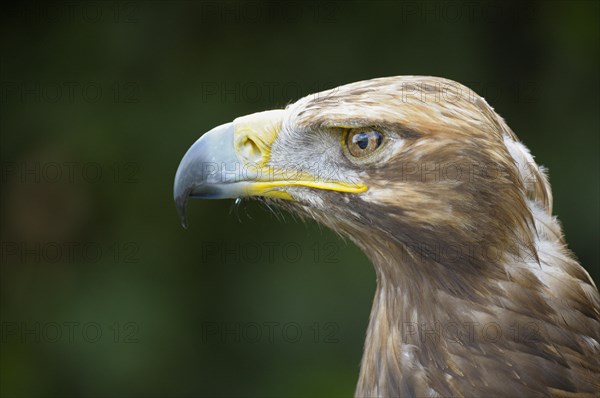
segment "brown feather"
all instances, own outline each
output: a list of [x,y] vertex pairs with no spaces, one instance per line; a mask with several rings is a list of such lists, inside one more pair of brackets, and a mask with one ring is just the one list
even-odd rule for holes
[[[382,163],[354,170],[359,178],[367,183],[370,189],[361,195],[324,191],[318,193],[319,207],[310,197],[317,194],[297,189],[294,202],[277,201],[288,210],[312,218],[351,238],[372,260],[378,278],[356,396],[463,396],[467,397],[520,396],[588,397],[600,395],[600,296],[591,278],[567,249],[557,219],[552,216],[552,194],[545,174],[507,125],[482,98],[458,83],[439,78],[404,76],[358,82],[301,99],[288,107],[289,116],[273,148],[271,164],[277,165],[299,155],[308,136],[339,128],[373,126],[402,136],[405,143]],[[442,172],[458,168],[464,172],[449,177]]]

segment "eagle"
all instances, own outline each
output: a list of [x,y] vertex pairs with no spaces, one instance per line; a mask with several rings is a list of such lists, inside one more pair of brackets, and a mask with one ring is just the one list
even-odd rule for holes
[[182,223],[186,227],[185,209],[189,198],[254,198],[302,217],[312,219],[353,241],[373,263],[377,280],[355,396],[368,397],[600,397],[600,295],[591,277],[568,249],[558,220],[552,213],[552,194],[545,169],[537,165],[529,151],[487,101],[465,86],[451,80],[427,76],[397,76],[360,81],[307,96],[283,108],[241,116],[202,135],[187,151],[179,164],[174,181],[174,198]]

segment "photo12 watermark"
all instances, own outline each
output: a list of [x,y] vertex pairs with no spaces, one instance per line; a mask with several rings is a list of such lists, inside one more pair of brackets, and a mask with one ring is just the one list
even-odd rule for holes
[[440,322],[401,322],[400,333],[403,343],[408,344],[417,340],[423,343],[430,343],[437,344],[444,343],[459,344],[496,343],[500,341],[510,341],[525,344],[539,342],[544,330],[540,323],[535,321],[521,322],[516,321],[507,325],[502,325],[498,322],[488,322],[482,323],[475,321],[458,321]]
[[228,264],[255,264],[259,263],[278,264],[292,264],[302,262],[325,263],[333,264],[339,262],[340,244],[336,242],[316,242],[306,246],[298,242],[290,241],[203,241],[200,246],[200,259],[204,263],[218,262]]
[[494,21],[505,21],[512,20],[516,17],[520,20],[530,22],[536,19],[535,4],[528,2],[515,2],[515,3],[486,0],[481,1],[461,0],[457,1],[453,0],[448,1],[444,0],[427,0],[423,1],[415,0],[404,0],[398,3],[399,9],[397,14],[398,20],[404,23],[443,23],[447,24],[470,23],[488,23]]
[[231,24],[242,25],[256,25],[280,21],[287,24],[302,23],[306,25],[326,24],[337,23],[340,19],[340,14],[343,8],[343,2],[337,1],[290,1],[282,2],[273,0],[261,1],[254,0],[246,1],[226,1],[206,0],[198,3],[199,11],[197,15],[200,23],[212,25],[216,23],[223,25]]
[[102,183],[125,184],[134,184],[140,181],[141,168],[139,163],[130,161],[105,163],[91,161],[87,162],[75,161],[43,161],[32,160],[28,161],[1,161],[0,166],[0,181],[4,184],[10,181],[22,184],[56,183],[77,184],[95,184]]
[[102,322],[85,322],[69,320],[70,321],[0,321],[0,341],[4,344],[41,344],[56,343],[77,344],[84,343],[93,344],[101,342],[106,342],[122,344],[130,344],[139,343],[139,323],[130,321],[121,322],[117,321],[108,323]]
[[[521,164],[512,164],[496,162],[482,162],[465,160],[463,161],[403,161],[396,164],[395,176],[394,181],[400,182],[439,183],[445,184],[452,183],[473,183],[485,180],[503,180],[510,184],[522,183],[526,185],[535,184],[539,178],[538,166],[534,162]],[[203,181],[211,181],[211,183],[232,183],[251,180],[267,182],[303,182],[310,181],[315,182],[344,181],[349,173],[347,167],[336,162],[319,161],[315,162],[294,162],[278,164],[277,169],[267,168],[260,162],[200,162],[196,168],[197,178]]]
[[37,1],[33,2],[23,2],[13,9],[8,11],[9,16],[16,21],[25,22],[34,22],[40,24],[104,24],[108,25],[121,24],[134,24],[142,21],[142,15],[141,8],[143,3],[135,1],[62,1],[50,2]]
[[288,321],[284,322],[276,321],[244,322],[202,322],[200,329],[200,340],[202,344],[221,343],[248,344],[290,344],[303,343],[326,344],[336,344],[340,342],[340,327],[338,323],[333,321],[317,322],[318,321],[308,323],[304,322]]
[[295,100],[307,95],[331,89],[337,85],[333,82],[326,82],[314,81],[310,82],[290,81],[205,81],[200,83],[199,89],[200,93],[200,100],[205,103],[211,102],[228,103],[274,103],[278,101],[286,101]]
[[136,104],[141,102],[141,84],[136,81],[115,81],[107,82],[90,80],[86,81],[71,80],[67,81],[48,81],[34,80],[30,81],[4,80],[0,83],[0,104],[4,105],[11,104],[88,104],[110,103],[117,104]]
[[77,263],[94,264],[102,262],[108,262],[122,264],[134,264],[140,262],[140,243],[133,241],[117,241],[109,242],[87,241],[65,241],[37,242],[15,241],[0,241],[0,258],[3,263],[14,264],[24,264],[28,263],[39,264],[52,264]]

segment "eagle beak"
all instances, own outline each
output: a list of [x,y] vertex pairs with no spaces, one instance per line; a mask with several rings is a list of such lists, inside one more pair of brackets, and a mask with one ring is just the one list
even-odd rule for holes
[[272,145],[278,137],[286,110],[271,110],[241,117],[212,129],[196,141],[188,150],[181,161],[176,173],[174,185],[174,198],[182,224],[187,229],[186,214],[186,206],[189,198],[220,199],[257,196],[293,200],[293,198],[284,188],[292,186],[299,186],[344,192],[362,192],[366,190],[365,185],[347,183],[340,181],[324,181],[309,173],[273,167],[269,163]]

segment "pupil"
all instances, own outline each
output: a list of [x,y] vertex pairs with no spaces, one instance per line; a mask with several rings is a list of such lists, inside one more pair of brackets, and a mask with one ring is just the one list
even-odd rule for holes
[[359,147],[359,148],[363,149],[363,150],[367,148],[369,141],[368,135],[365,133],[360,133],[354,137],[354,141]]

